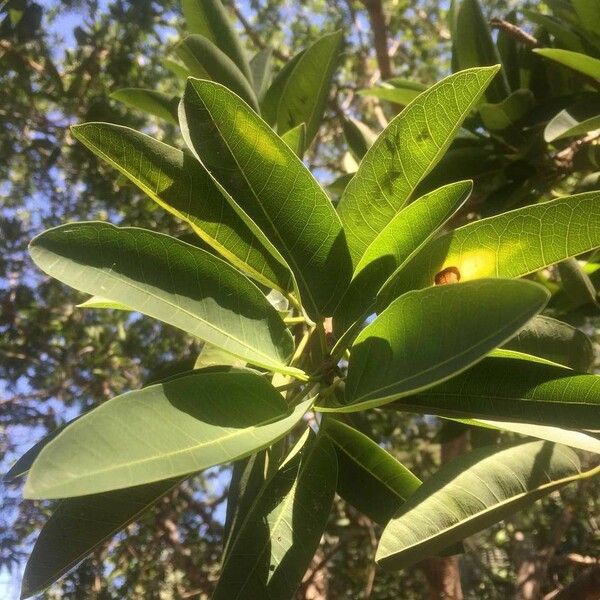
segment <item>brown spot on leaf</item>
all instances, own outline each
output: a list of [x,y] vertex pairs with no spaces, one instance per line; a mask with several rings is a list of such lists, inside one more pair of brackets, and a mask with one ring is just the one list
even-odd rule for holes
[[434,281],[436,285],[443,285],[455,283],[459,282],[461,277],[460,272],[457,267],[451,266],[444,269],[435,275]]

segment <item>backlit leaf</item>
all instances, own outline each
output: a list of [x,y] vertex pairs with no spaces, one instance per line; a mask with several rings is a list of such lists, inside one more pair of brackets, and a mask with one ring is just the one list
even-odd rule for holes
[[597,80],[600,80],[600,60],[584,54],[567,50],[552,48],[534,48],[533,52],[556,62]]

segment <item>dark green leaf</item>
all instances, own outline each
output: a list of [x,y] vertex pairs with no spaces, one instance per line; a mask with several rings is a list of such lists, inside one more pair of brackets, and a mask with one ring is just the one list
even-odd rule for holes
[[370,518],[384,526],[409,496],[421,485],[421,481],[391,455],[362,433],[334,419],[327,418],[322,429],[333,443],[336,450],[338,462],[338,492],[344,499]]
[[512,93],[502,101],[495,104],[485,103],[480,106],[480,116],[485,126],[492,131],[499,131],[516,124],[520,120],[526,116],[533,107],[535,103],[535,99],[531,91],[527,89],[519,89]]
[[557,264],[557,267],[561,280],[563,292],[569,298],[573,305],[580,306],[591,304],[592,305],[598,307],[597,296],[595,288],[588,275],[584,272],[576,258],[570,258]]
[[376,555],[376,561],[385,568],[400,569],[408,566],[507,517],[555,490],[575,481],[596,475],[600,467],[583,473],[577,455],[570,448],[545,442],[532,442],[509,446],[486,446],[459,457],[441,467],[439,471],[425,482],[400,510],[399,514],[392,519],[384,531]]
[[261,376],[253,372],[232,370],[228,372],[204,372],[178,376],[164,382],[122,395],[102,404],[73,423],[42,450],[30,469],[24,492],[27,498],[60,498],[98,493],[190,474],[212,466],[237,460],[265,448],[284,435],[300,420],[312,403],[309,399],[290,411],[281,395]]
[[300,453],[286,461],[257,498],[223,564],[221,576],[212,600],[237,600],[249,598],[271,598],[279,600],[292,599],[317,548],[326,525],[335,492],[337,476],[336,454],[328,438],[320,436],[315,440],[309,440]]
[[358,120],[350,117],[348,118],[342,118],[342,126],[345,138],[351,152],[356,161],[359,162],[376,140],[377,134],[366,125]]
[[584,54],[567,50],[551,48],[534,48],[533,52],[556,62],[597,80],[600,80],[600,60]]
[[266,47],[253,56],[250,62],[250,67],[252,74],[253,86],[257,99],[262,100],[271,82],[272,76],[272,61],[273,49],[270,47]]
[[200,35],[190,35],[179,43],[175,48],[176,53],[188,69],[191,76],[205,79],[209,79],[222,84],[245,100],[252,108],[258,112],[258,100],[250,82],[231,59],[211,41]]
[[236,96],[221,85],[212,82],[189,79],[180,109],[180,120],[186,142],[211,173],[239,204],[238,209],[242,215],[247,214],[265,233],[286,259],[297,279],[304,305],[312,316],[331,314],[336,302],[348,284],[351,274],[350,257],[340,221],[329,199],[309,171],[288,146],[254,113]]
[[368,246],[396,214],[409,202],[416,187],[442,157],[463,120],[476,105],[480,97],[497,71],[497,66],[465,71],[446,78],[423,93],[390,122],[364,157],[357,172],[347,187],[338,206],[338,211],[346,232],[353,261],[356,265]]
[[285,365],[293,350],[293,341],[281,318],[256,286],[226,262],[200,249],[168,236],[137,228],[118,228],[106,223],[90,222],[63,225],[40,234],[30,243],[30,253],[35,263],[43,270],[64,283],[90,294],[98,294],[129,306],[133,309],[165,322],[213,344],[250,363],[280,372],[298,371]]
[[279,102],[277,116],[277,130],[281,134],[305,122],[307,129],[306,139],[308,147],[318,131],[329,95],[332,76],[337,63],[342,41],[342,35],[339,31],[322,37],[306,49],[288,77]]

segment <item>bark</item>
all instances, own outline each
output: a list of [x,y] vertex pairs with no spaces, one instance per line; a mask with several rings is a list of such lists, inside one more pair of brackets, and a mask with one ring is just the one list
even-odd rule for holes
[[543,600],[600,600],[600,565],[584,570],[581,575],[568,585],[545,596]]
[[373,33],[376,56],[381,79],[385,80],[392,77],[392,69],[390,56],[388,50],[388,37],[387,26],[382,4],[382,0],[361,0],[368,13],[372,31]]

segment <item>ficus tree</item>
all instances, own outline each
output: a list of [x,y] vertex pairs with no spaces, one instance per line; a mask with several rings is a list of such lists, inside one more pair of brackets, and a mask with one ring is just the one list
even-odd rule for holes
[[[416,91],[378,136],[357,119],[343,122],[357,170],[339,182],[333,200],[302,160],[318,132],[329,97],[330,83],[345,42],[340,31],[317,38],[273,77],[269,49],[249,60],[219,0],[185,0],[182,4],[190,35],[180,42],[168,64],[181,80],[180,95],[174,98],[151,90],[125,87],[113,97],[179,127],[182,143],[174,147],[133,129],[105,122],[87,122],[72,127],[73,136],[190,229],[184,237],[99,221],[67,223],[41,233],[30,244],[31,259],[44,272],[91,297],[81,304],[87,310],[115,309],[143,314],[179,329],[204,343],[193,370],[178,370],[94,408],[38,443],[13,466],[8,478],[26,475],[25,498],[60,500],[33,548],[24,576],[23,597],[37,593],[195,473],[220,464],[234,463],[225,519],[221,572],[213,598],[293,598],[325,531],[336,493],[383,528],[375,559],[384,569],[404,569],[428,557],[460,553],[462,540],[563,486],[591,478],[600,471],[590,456],[598,453],[598,376],[591,373],[590,341],[565,323],[543,314],[554,288],[543,272],[556,263],[571,264],[576,290],[587,280],[576,258],[600,247],[599,191],[589,191],[525,205],[455,227],[454,222],[474,189],[471,179],[456,178],[432,184],[446,153],[469,128],[478,133],[514,113],[506,107],[510,71],[500,69],[495,51],[489,60],[454,49],[456,72],[424,90],[400,82],[395,88]],[[492,440],[446,463],[423,482],[368,435],[361,416],[365,410],[389,409],[431,415],[493,433]],[[460,14],[477,15],[477,3],[464,2]]]

